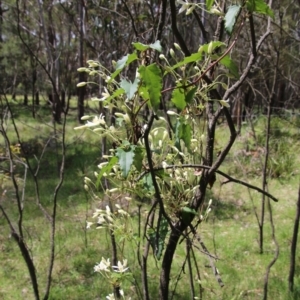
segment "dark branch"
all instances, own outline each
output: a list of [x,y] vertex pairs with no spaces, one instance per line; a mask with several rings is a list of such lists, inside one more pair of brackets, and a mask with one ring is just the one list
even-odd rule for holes
[[[264,191],[260,188],[243,181],[238,179],[236,179],[225,173],[219,170],[215,170],[214,172],[228,179],[228,181],[224,183],[234,182],[240,184],[249,188],[257,191],[262,194],[263,194],[271,199],[276,202],[278,202],[278,199],[269,193],[265,191]],[[187,168],[200,169],[204,169],[209,170],[213,167],[204,165],[196,164],[183,164],[181,165],[171,165],[164,167],[166,168],[161,167],[153,168],[153,172],[166,169]],[[150,172],[150,170],[148,170],[144,172],[135,180],[138,181],[144,176]]]

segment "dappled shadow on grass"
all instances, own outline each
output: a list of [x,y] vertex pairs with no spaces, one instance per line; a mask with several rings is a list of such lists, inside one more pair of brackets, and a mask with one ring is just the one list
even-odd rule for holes
[[249,207],[245,205],[244,201],[240,199],[232,200],[220,199],[214,198],[212,202],[211,210],[210,214],[215,217],[219,220],[234,219],[238,219],[240,214],[247,215],[252,213],[252,211]]

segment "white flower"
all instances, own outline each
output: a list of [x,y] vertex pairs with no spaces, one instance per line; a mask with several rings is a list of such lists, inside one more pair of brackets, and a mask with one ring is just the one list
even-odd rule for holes
[[87,124],[86,122],[85,127],[92,127],[100,125],[105,125],[106,123],[104,119],[105,118],[103,114],[98,115],[100,116],[95,116],[92,121],[87,121]]
[[168,165],[165,160],[164,162],[163,160],[162,165],[162,166],[164,169],[167,168]]
[[97,225],[100,226],[105,223],[106,223],[106,221],[103,215],[104,214],[102,214],[98,216]]
[[100,101],[104,101],[105,100],[109,97],[110,97],[110,95],[107,89],[104,87],[104,93],[103,91],[101,95],[104,97],[100,98]]
[[115,300],[114,294],[109,294],[107,297],[106,295],[106,299],[111,300]]
[[225,100],[219,100],[220,104],[224,107],[226,107],[230,108],[229,99]]
[[90,222],[86,221],[87,225],[86,224],[86,229],[88,229],[92,226],[90,225],[93,225],[93,222]]
[[106,207],[106,213],[107,215],[111,215],[111,211],[109,206],[107,204]]
[[110,272],[110,261],[109,259],[105,260],[102,256],[102,259],[100,263],[99,264],[94,266],[94,272],[102,272],[100,271]]
[[187,9],[186,14],[187,15],[191,14],[195,8],[197,6],[193,5]]
[[118,214],[122,215],[126,217],[130,216],[129,215],[127,212],[122,209],[118,209]]
[[123,261],[123,265],[119,260],[118,262],[118,266],[114,266],[111,268],[113,268],[115,272],[122,273],[126,272],[129,268],[125,266],[127,266],[127,259],[124,259]]
[[178,13],[179,14],[188,9],[190,5],[191,4],[186,1],[178,0],[177,1],[177,3],[182,5]]

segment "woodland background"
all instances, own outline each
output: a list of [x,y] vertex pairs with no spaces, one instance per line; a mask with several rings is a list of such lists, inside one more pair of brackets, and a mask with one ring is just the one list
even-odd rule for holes
[[[197,52],[200,46],[216,40],[224,42],[228,48],[238,30],[239,18],[230,34],[224,28],[223,18],[229,7],[240,4],[244,9],[246,1],[194,1],[186,2],[200,5],[188,14],[180,11],[185,2],[172,0],[68,1],[0,1],[0,94],[1,104],[0,182],[1,180],[0,213],[0,299],[104,299],[111,291],[99,274],[95,273],[93,267],[104,256],[110,257],[112,250],[111,233],[87,230],[86,225],[105,193],[104,189],[92,193],[85,190],[86,177],[92,177],[97,165],[103,162],[111,143],[104,138],[100,138],[87,131],[74,131],[74,127],[85,124],[84,115],[101,115],[113,125],[115,110],[111,111],[100,101],[91,101],[105,92],[106,81],[102,76],[92,78],[97,84],[77,87],[78,82],[89,82],[88,73],[76,71],[90,60],[101,62],[102,67],[113,73],[114,63],[133,51],[133,43],[152,44],[159,40],[165,56],[172,64],[174,43],[179,44],[181,59]],[[200,234],[210,252],[217,259],[218,271],[214,271],[204,254],[198,258],[202,276],[197,283],[200,287],[196,294],[192,275],[184,277],[185,269],[180,263],[190,254],[188,245],[180,246],[174,260],[177,277],[172,277],[170,299],[268,299],[300,299],[300,258],[296,251],[299,219],[300,196],[299,191],[300,83],[300,1],[268,1],[275,17],[254,11],[244,16],[246,24],[240,32],[229,54],[239,75],[244,73],[252,54],[256,58],[245,78],[230,98],[229,114],[237,133],[236,141],[221,166],[223,172],[252,186],[259,186],[266,194],[252,193],[247,186],[231,186],[232,178],[225,180],[218,175],[214,185],[206,190],[206,199],[212,199],[212,204],[202,203],[201,212],[212,210],[201,227]],[[148,297],[137,267],[131,282],[126,285],[126,294],[134,299],[155,299],[158,290],[159,270],[154,255],[150,263]],[[215,133],[214,158],[223,150],[228,132],[226,114],[218,119]],[[138,202],[129,209],[133,217],[134,228],[138,226],[139,209],[145,210],[145,217],[152,204]],[[171,122],[166,110],[172,109],[183,115],[170,101],[170,95],[165,95],[158,112]],[[139,63],[147,66],[148,61],[162,64],[155,52],[140,52]],[[130,65],[121,75],[125,78],[133,78],[137,69]],[[267,27],[271,30],[256,54],[255,42],[266,33]],[[175,83],[169,76],[164,79],[164,89],[171,88]],[[226,83],[233,85],[240,80],[230,74]],[[212,162],[199,153],[203,165],[212,166]],[[214,81],[218,73],[219,63],[209,75]],[[279,199],[278,203],[270,204],[270,194]],[[150,112],[146,108],[140,122],[146,119]],[[127,253],[129,261],[134,265],[135,256]],[[195,275],[196,271],[187,266],[186,273]],[[208,6],[217,9],[217,13],[204,8]],[[202,109],[195,112],[205,119]],[[121,296],[115,287],[114,297]],[[143,286],[136,293],[135,286]],[[161,290],[160,298],[165,299]]]

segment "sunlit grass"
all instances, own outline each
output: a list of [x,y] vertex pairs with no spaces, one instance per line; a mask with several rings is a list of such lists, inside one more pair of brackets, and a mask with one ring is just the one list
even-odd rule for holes
[[[83,188],[83,176],[92,176],[100,159],[100,142],[97,136],[85,131],[73,131],[76,124],[76,104],[73,100],[67,124],[67,149],[65,181],[58,196],[57,227],[56,232],[56,253],[50,299],[104,299],[113,289],[99,274],[94,273],[93,268],[103,257],[110,258],[109,236],[101,229],[86,230],[86,219],[91,220],[92,211],[100,204],[89,199]],[[201,284],[203,288],[203,299],[262,299],[263,284],[266,268],[274,254],[274,244],[271,238],[271,230],[267,211],[265,223],[265,254],[259,254],[257,221],[253,212],[254,207],[260,214],[261,195],[252,191],[253,205],[246,187],[230,183],[222,184],[225,179],[217,174],[217,181],[212,189],[208,191],[207,200],[213,199],[212,210],[207,221],[199,226],[199,234],[210,252],[219,258],[216,264],[225,286],[220,288],[210,267],[208,258],[198,250],[195,251],[201,274]],[[300,298],[300,272],[298,268],[295,280],[295,296],[289,298],[287,278],[289,269],[289,255],[299,180],[299,156],[296,149],[299,149],[299,139],[296,139],[297,129],[293,128],[286,137],[277,132],[277,138],[287,142],[286,147],[294,158],[293,175],[287,175],[269,180],[269,192],[279,199],[278,203],[272,202],[272,206],[277,238],[280,248],[280,257],[271,270],[269,285],[269,298],[283,300]],[[32,289],[28,272],[15,242],[10,237],[10,233],[4,218],[0,215],[0,299],[33,299]],[[24,217],[25,236],[36,266],[41,292],[45,289],[49,252],[50,225],[37,206],[34,183],[29,174],[26,189]],[[16,106],[16,123],[20,131],[22,140],[41,143],[42,147],[27,157],[35,169],[37,165],[37,159],[47,141],[54,134],[49,107],[39,108],[40,119],[33,120],[29,108]],[[57,145],[48,147],[40,164],[40,172],[38,178],[41,202],[50,213],[54,189],[58,181],[58,167],[60,163],[60,138],[58,134]],[[261,176],[247,173],[253,166],[251,159],[240,164],[235,163],[235,153],[247,147],[254,149],[249,127],[245,124],[242,131],[221,170],[229,171],[232,176],[246,181],[254,185],[261,186]],[[149,285],[152,299],[156,299],[158,294],[159,268],[161,261],[156,261],[150,250],[149,261]],[[9,181],[2,178],[2,186],[7,192],[1,203],[9,212],[16,226],[17,214],[13,191]],[[174,268],[171,274],[171,288],[173,287],[182,268],[185,255],[185,242],[181,242],[174,258]],[[173,299],[190,299],[190,289],[187,266],[186,265]],[[135,279],[140,283],[141,279],[136,253],[136,243],[132,241],[131,247],[124,253],[134,274]],[[218,150],[225,145],[229,135],[227,126],[221,125],[217,132],[216,138]],[[132,282],[125,285],[127,294],[134,299],[138,298]],[[264,120],[259,120],[255,126],[258,133],[263,134]],[[8,134],[14,143],[18,143],[10,122]],[[199,291],[194,269],[194,285]],[[56,125],[56,132],[60,132],[63,125]],[[286,133],[286,127],[277,120],[277,127],[281,125]],[[18,173],[21,178],[23,170],[20,165]],[[137,227],[137,218],[133,217],[133,225]],[[300,267],[300,258],[298,254],[296,266]],[[147,209],[147,205],[143,204],[143,209]]]

